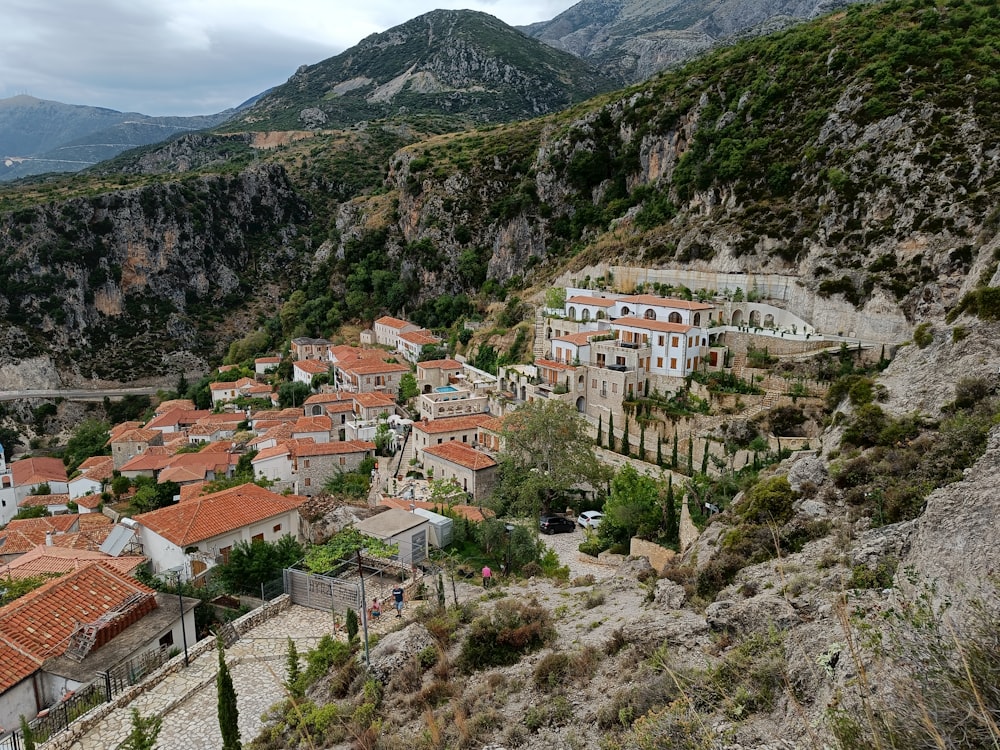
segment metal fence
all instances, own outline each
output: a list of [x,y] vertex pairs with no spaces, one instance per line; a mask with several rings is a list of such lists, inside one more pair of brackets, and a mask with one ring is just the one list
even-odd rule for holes
[[99,673],[105,692],[106,700],[111,700],[120,693],[139,682],[146,676],[161,666],[172,657],[171,651],[165,647],[146,652],[114,667],[106,672]]

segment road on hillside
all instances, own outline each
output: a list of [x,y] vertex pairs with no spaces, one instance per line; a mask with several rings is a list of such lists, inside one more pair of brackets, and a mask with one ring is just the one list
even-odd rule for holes
[[154,395],[162,388],[152,387],[133,387],[109,389],[37,389],[6,391],[0,391],[0,401],[11,401],[34,398],[49,399],[61,398],[72,401],[101,401],[106,397],[114,399],[132,395]]

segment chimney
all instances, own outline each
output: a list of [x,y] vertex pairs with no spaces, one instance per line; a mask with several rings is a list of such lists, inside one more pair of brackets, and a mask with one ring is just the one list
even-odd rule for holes
[[53,532],[50,530],[46,531],[45,542],[46,546],[53,546]]

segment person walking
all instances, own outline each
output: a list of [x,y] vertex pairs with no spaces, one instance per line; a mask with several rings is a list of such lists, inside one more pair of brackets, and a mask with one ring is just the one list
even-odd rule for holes
[[492,572],[488,565],[484,565],[482,570],[483,586],[484,588],[488,588],[491,582],[492,576]]
[[404,604],[404,590],[401,585],[397,584],[392,590],[394,604],[397,614],[397,618],[401,618]]

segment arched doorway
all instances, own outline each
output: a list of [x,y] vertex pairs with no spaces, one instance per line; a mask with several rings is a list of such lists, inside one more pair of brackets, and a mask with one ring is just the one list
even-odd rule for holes
[[761,318],[759,310],[751,310],[749,317],[749,325],[752,327],[759,327]]
[[744,320],[743,311],[739,309],[737,309],[732,312],[731,321],[731,326],[738,326],[742,325]]
[[586,402],[585,398],[581,396],[577,399],[576,404],[576,408],[579,413],[584,413],[586,409]]
[[773,314],[768,313],[764,318],[764,328],[774,328],[774,318]]
[[576,320],[576,312],[575,307],[571,306],[568,310],[568,316],[570,320]]

